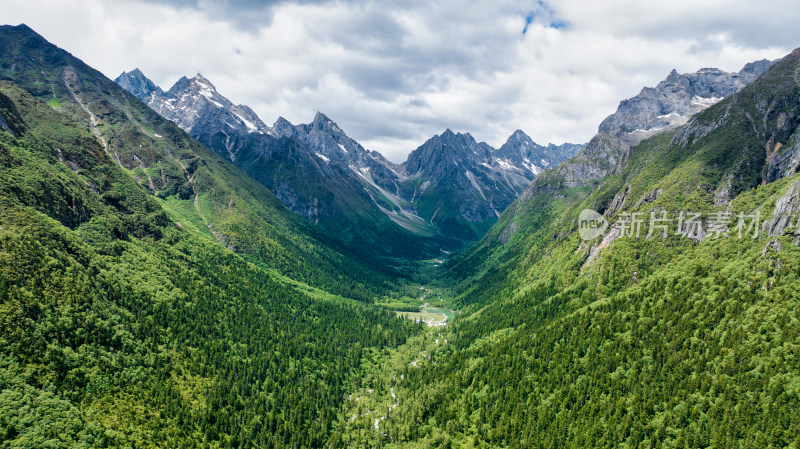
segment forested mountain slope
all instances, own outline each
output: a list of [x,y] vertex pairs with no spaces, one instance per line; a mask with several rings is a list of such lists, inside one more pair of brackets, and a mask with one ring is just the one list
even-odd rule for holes
[[[510,208],[478,247],[454,261],[454,273],[479,273],[463,281],[461,301],[471,313],[455,321],[446,333],[449,345],[435,349],[425,370],[408,366],[393,387],[400,404],[385,425],[388,446],[545,447],[793,447],[800,444],[800,314],[800,235],[797,228],[800,211],[800,176],[797,172],[800,149],[800,50],[794,51],[741,91],[692,117],[685,125],[645,140],[631,148],[629,159],[618,171],[590,185],[572,187],[555,171],[540,175],[523,198]],[[583,209],[598,211],[597,215],[582,213],[595,220],[596,228],[578,228]]]
[[[553,204],[560,207],[577,193],[590,191],[605,177],[615,175],[626,166],[631,155],[631,148],[646,138],[673,130],[687,122],[693,116],[746,86],[772,66],[776,61],[762,60],[746,64],[739,72],[730,73],[715,69],[702,69],[694,73],[679,74],[674,70],[654,88],[646,87],[636,96],[622,101],[615,112],[604,120],[599,127],[598,132],[578,154],[531,183],[499,221],[500,225],[493,228],[494,234],[486,236],[482,241],[455,259],[452,265],[457,276],[463,278],[473,277],[482,266],[474,263],[460,263],[459,260],[485,257],[488,252],[495,252],[504,261],[508,260],[513,245],[505,245],[521,225],[538,225],[533,221],[542,219],[549,209],[545,204]],[[525,207],[537,210],[539,213],[516,219]],[[504,264],[488,264],[496,271]],[[597,210],[602,213],[608,205],[600,205]],[[549,195],[555,195],[558,201],[550,202]],[[720,193],[726,195],[725,190]]]
[[192,227],[174,222],[156,199],[105,152],[101,142],[80,124],[14,85],[4,81],[0,85],[0,108],[5,130],[0,132],[0,415],[0,438],[7,447],[236,447],[277,446],[318,447],[326,441],[342,397],[351,388],[365,350],[401,344],[414,325],[352,301],[298,291],[267,270],[246,261]]
[[390,279],[369,269],[345,252],[345,248],[331,249],[334,242],[317,233],[312,227],[285,208],[275,195],[189,136],[174,124],[164,119],[134,97],[72,55],[54,46],[25,25],[0,27],[0,79],[10,80],[49,104],[67,119],[75,120],[95,135],[107,156],[148,191],[182,226],[195,228],[209,238],[256,262],[297,280],[344,295],[366,299],[383,290]]
[[101,75],[23,26],[0,28],[0,344],[0,439],[6,447],[319,447],[329,439],[343,395],[355,387],[362,359],[373,349],[400,345],[416,326],[391,314],[295,282],[304,281],[356,299],[370,300],[387,279],[326,246],[303,221],[282,206],[276,197]]

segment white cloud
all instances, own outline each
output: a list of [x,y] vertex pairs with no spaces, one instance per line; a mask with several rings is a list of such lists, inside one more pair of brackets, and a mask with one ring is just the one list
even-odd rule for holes
[[281,115],[296,123],[310,121],[318,109],[337,121],[352,138],[398,162],[429,137],[449,127],[498,146],[518,127],[541,143],[589,140],[602,119],[614,111],[618,102],[663,79],[673,67],[684,73],[708,66],[737,71],[746,61],[779,57],[800,44],[800,11],[791,2],[774,0],[756,3],[735,0],[685,1],[658,3],[624,0],[613,2],[560,1],[551,5],[538,1],[465,2],[451,1],[355,2],[351,1],[149,0],[145,1],[59,0],[13,0],[4,2],[4,20],[12,24],[23,22],[112,78],[137,66],[165,89],[181,76],[202,72],[232,101],[250,105],[268,123]]

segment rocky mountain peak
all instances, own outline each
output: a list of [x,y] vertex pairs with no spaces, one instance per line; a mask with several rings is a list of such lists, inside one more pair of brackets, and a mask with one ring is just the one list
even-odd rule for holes
[[776,62],[765,59],[761,60],[748,63],[738,72],[740,76],[749,76],[754,78],[763,73]]
[[190,80],[196,83],[201,83],[206,85],[209,86],[215,90],[217,90],[216,89],[210,81],[199,72]]
[[478,143],[470,133],[465,133],[455,132],[448,128],[441,134],[430,139],[429,142],[432,141],[440,143],[450,151],[453,152],[466,154],[469,152],[475,153],[482,145]]
[[311,128],[316,130],[323,131],[331,131],[335,133],[341,132],[341,130],[335,122],[323,113],[319,111],[317,111],[313,120],[311,124]]
[[190,79],[190,86],[194,89],[196,89],[202,92],[206,92],[212,94],[219,95],[215,86],[209,80],[199,73],[194,77]]
[[684,124],[688,117],[704,109],[725,97],[734,93],[750,82],[767,69],[772,62],[766,61],[758,61],[747,65],[739,72],[730,73],[716,68],[703,68],[693,73],[679,74],[674,68],[666,78],[654,87],[645,87],[637,96],[621,101],[616,112],[605,119],[598,128],[599,132],[631,134],[624,139],[623,147],[628,147],[648,136],[650,130],[658,131]]
[[665,80],[665,81],[672,82],[676,81],[679,77],[680,75],[677,70],[673,68]]
[[200,93],[207,97],[218,95],[216,88],[207,78],[198,73],[192,78],[183,77],[171,88],[170,88],[169,93],[176,95],[186,93]]
[[527,134],[520,130],[516,130],[513,134],[509,136],[505,143],[500,147],[500,152],[505,152],[511,148],[527,148],[536,145],[533,141]]
[[[230,100],[218,93],[213,83],[200,73],[191,78],[182,76],[166,93],[143,75],[140,70],[136,69],[130,72],[124,72],[114,81],[135,95],[164,117],[172,121],[196,138],[201,134],[221,132],[223,136],[229,136],[239,132],[244,133],[272,134],[272,130],[258,118],[257,114],[247,106],[233,104]],[[239,144],[228,141],[225,151],[222,155],[232,160],[238,150],[234,147]]]
[[189,88],[191,84],[190,79],[185,76],[182,76],[167,92],[168,95],[175,95]]
[[279,116],[275,122],[272,127],[273,131],[279,136],[287,136],[287,137],[296,135],[297,131],[294,125],[282,116]]
[[504,146],[507,145],[517,143],[528,146],[538,146],[526,133],[519,129],[517,129],[507,140]]
[[567,143],[560,145],[549,144],[545,147],[536,143],[523,130],[516,130],[496,152],[496,157],[501,161],[506,162],[523,170],[527,179],[532,179],[543,170],[554,167],[563,161],[575,155],[575,154],[583,145]]
[[124,72],[115,79],[115,82],[129,92],[144,102],[147,103],[153,94],[162,95],[165,93],[159,87],[143,74],[140,69],[136,68],[129,72]]

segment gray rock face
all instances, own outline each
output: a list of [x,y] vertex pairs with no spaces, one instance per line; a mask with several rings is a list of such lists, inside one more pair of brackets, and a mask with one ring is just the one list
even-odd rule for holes
[[[800,79],[795,73],[787,83],[786,75],[779,72],[765,74],[767,80],[759,86],[752,84],[741,90],[725,107],[724,112],[714,117],[703,117],[699,115],[691,118],[688,123],[677,132],[671,143],[685,148],[691,142],[699,140],[719,129],[738,121],[746,121],[748,129],[755,133],[756,138],[750,142],[752,156],[743,160],[726,174],[727,182],[716,192],[717,204],[724,204],[739,192],[735,187],[736,180],[741,179],[745,172],[756,170],[758,179],[764,183],[770,183],[782,178],[792,176],[800,170]],[[784,66],[800,63],[800,48],[781,60]],[[752,67],[747,67],[742,70],[750,73],[762,69],[763,64],[759,63]],[[731,153],[730,158],[741,156],[736,153]]]
[[763,232],[768,236],[772,237],[782,235],[786,229],[797,223],[797,218],[800,211],[800,182],[796,182],[792,184],[784,195],[776,201],[772,216],[766,219],[763,224]]
[[420,187],[411,194],[417,203],[436,205],[435,209],[423,214],[425,219],[467,239],[476,237],[469,236],[471,224],[480,227],[483,223],[495,221],[501,211],[509,204],[529,181],[523,175],[523,170],[510,166],[505,167],[498,164],[506,162],[497,160],[492,157],[495,150],[485,143],[479,143],[469,134],[455,133],[449,129],[440,135],[434,136],[412,152],[403,167],[412,184],[421,181]]
[[[579,186],[604,177],[618,169],[627,159],[629,149],[646,138],[687,123],[690,117],[741,89],[767,70],[775,61],[762,60],[746,64],[739,72],[731,73],[711,68],[704,68],[694,73],[680,74],[674,70],[655,87],[646,87],[636,96],[622,101],[614,114],[607,117],[599,126],[598,132],[576,156],[557,168],[558,174],[567,186]],[[538,190],[549,187],[534,183],[525,195],[530,196]]]
[[[208,133],[207,127],[211,127],[217,130],[223,130],[228,134],[270,133],[270,128],[260,120],[256,114],[249,107],[242,105],[235,105],[225,97],[218,93],[214,85],[202,75],[198,74],[191,79],[183,77],[164,95],[153,94],[148,104],[163,116],[168,118],[187,131],[202,128]],[[230,148],[229,153],[235,154],[234,149]]]
[[[794,174],[800,171],[800,111],[800,97],[794,97],[778,104],[771,103],[763,100],[758,103],[759,112],[765,114],[762,123],[764,135],[768,137],[765,150],[767,155],[766,181],[771,182]],[[796,51],[787,57],[794,57],[800,60],[800,52]],[[795,78],[796,85],[800,86],[800,78]]]
[[768,68],[771,62],[764,60],[748,64],[737,73],[731,73],[713,68],[704,68],[695,73],[681,74],[674,70],[654,88],[646,87],[636,96],[621,102],[616,113],[605,119],[599,127],[599,132],[626,133],[633,133],[638,130],[645,131],[657,128],[660,130],[684,123],[687,117],[700,111],[737,91],[751,82]]
[[410,179],[422,181],[419,191],[414,191],[412,195],[420,205],[437,204],[433,214],[428,213],[424,218],[441,227],[449,228],[454,235],[467,235],[471,238],[479,237],[493,224],[505,208],[512,203],[538,173],[573,155],[582,146],[572,144],[540,146],[522,131],[516,131],[499,150],[485,143],[479,143],[469,134],[455,133],[448,129],[442,134],[430,139],[412,153],[402,168]]
[[582,148],[584,144],[573,144],[567,143],[560,145],[549,144],[545,147],[538,144],[521,130],[516,130],[498,150],[497,156],[508,161],[514,166],[526,171],[526,176],[530,181],[543,170],[555,167],[565,160],[571,158]]
[[385,159],[379,153],[366,150],[358,142],[351,138],[332,120],[321,112],[317,112],[312,123],[295,126],[283,118],[279,118],[273,126],[273,133],[278,136],[294,138],[306,145],[320,159],[326,163],[351,171],[359,178],[369,178],[366,182],[374,182],[382,188],[391,188],[397,177],[397,171],[399,167]]
[[137,68],[129,72],[123,72],[115,81],[118,85],[132,94],[144,102],[149,103],[151,96],[154,95],[163,96],[164,92],[149,79]]
[[[431,139],[412,152],[405,163],[398,165],[390,162],[377,152],[367,150],[349,136],[330,118],[318,112],[311,123],[295,125],[280,116],[270,128],[249,107],[234,104],[219,93],[211,82],[199,74],[193,78],[182,78],[165,93],[137,69],[120,75],[116,81],[150,106],[271,189],[292,210],[324,229],[350,235],[346,240],[371,234],[373,240],[393,239],[406,246],[403,235],[412,234],[420,238],[436,240],[444,246],[457,247],[462,242],[476,240],[494,223],[499,215],[524,189],[537,174],[573,155],[582,145],[571,144],[540,146],[521,131],[515,132],[499,150],[478,142],[468,134],[456,134],[449,130]],[[392,236],[390,228],[399,233]]]
[[767,175],[767,181],[769,182],[789,176],[800,171],[800,132],[797,132],[792,136],[790,145],[784,146],[778,146],[773,150],[775,154],[768,160]]

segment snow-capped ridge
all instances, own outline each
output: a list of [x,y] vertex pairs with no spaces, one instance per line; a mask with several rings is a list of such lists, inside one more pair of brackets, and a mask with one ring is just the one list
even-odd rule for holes
[[[430,139],[410,154],[406,162],[394,165],[377,152],[366,149],[353,139],[330,117],[321,111],[316,111],[310,123],[296,125],[280,115],[269,127],[247,106],[234,104],[217,91],[216,86],[200,73],[191,78],[181,77],[166,93],[147,81],[140,70],[122,75],[117,81],[140,91],[149,105],[221,155],[247,171],[275,192],[287,206],[316,225],[325,225],[327,219],[338,220],[343,216],[363,217],[365,213],[385,216],[400,228],[418,235],[431,237],[440,233],[449,238],[459,234],[458,239],[480,237],[475,232],[493,224],[499,214],[543,168],[533,161],[555,164],[569,155],[572,147],[542,147],[536,144],[521,130],[516,130],[500,150],[477,140],[469,133],[456,132],[449,128]],[[420,204],[436,204],[435,213],[423,207],[421,213],[417,209]],[[372,210],[344,210],[355,203]],[[320,212],[336,203],[341,210]],[[443,223],[448,223],[446,228],[437,228]],[[322,206],[323,199],[332,203]],[[319,192],[329,192],[321,197]]]

